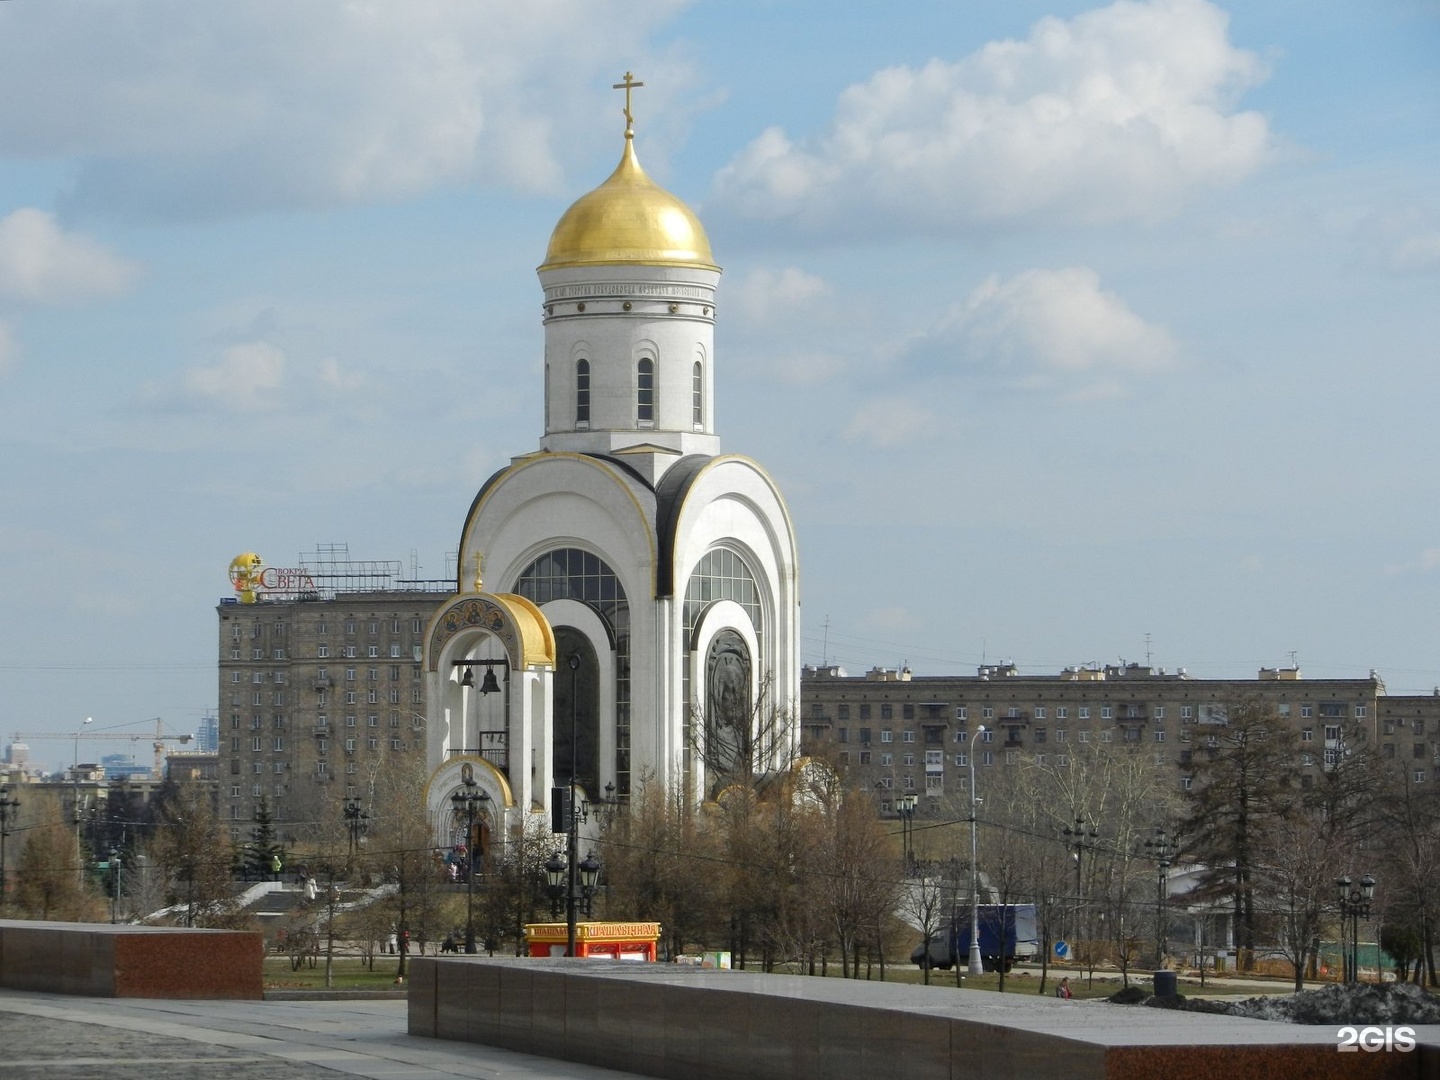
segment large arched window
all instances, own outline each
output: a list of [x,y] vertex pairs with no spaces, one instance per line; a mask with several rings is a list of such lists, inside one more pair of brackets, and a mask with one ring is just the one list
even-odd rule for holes
[[[630,768],[631,743],[630,622],[625,590],[612,569],[597,555],[574,547],[552,551],[540,557],[520,574],[512,591],[540,606],[557,599],[570,598],[593,608],[613,637],[615,653],[614,686],[615,745],[614,780],[618,795],[628,795],[631,789]],[[569,742],[556,746],[556,776],[568,771]],[[598,783],[599,770],[583,759],[577,763],[576,775]],[[568,668],[556,678],[556,694],[571,693]],[[571,714],[567,700],[556,713],[557,718]],[[568,643],[561,654],[561,664],[572,650]],[[564,636],[557,627],[557,643]]]
[[703,370],[700,362],[696,361],[693,366],[692,373],[692,425],[697,431],[703,428]]
[[588,359],[579,359],[576,364],[575,399],[575,419],[577,425],[588,425],[590,420],[590,365]]
[[[763,656],[764,629],[763,608],[756,578],[741,554],[729,548],[716,547],[701,558],[687,581],[682,612],[685,640],[690,642],[705,610],[719,600],[732,600],[743,608],[755,633],[756,641]],[[698,779],[694,757],[699,733],[694,730],[694,708],[687,708],[684,722],[683,767],[687,785],[692,784]],[[688,646],[685,651],[682,678],[685,701],[694,705],[692,682],[692,652]]]
[[642,424],[653,423],[654,419],[655,391],[654,380],[654,361],[649,358],[642,358],[637,364],[637,420]]

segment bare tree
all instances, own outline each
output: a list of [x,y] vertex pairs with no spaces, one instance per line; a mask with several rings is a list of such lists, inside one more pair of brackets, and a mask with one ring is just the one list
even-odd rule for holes
[[148,846],[148,855],[168,881],[167,902],[184,908],[183,923],[190,926],[231,927],[246,925],[247,918],[237,905],[231,875],[236,856],[228,831],[221,827],[208,793],[199,782],[188,782],[167,788],[156,802],[154,832]]
[[1296,770],[1297,744],[1293,730],[1276,716],[1273,703],[1259,698],[1248,698],[1222,704],[1211,712],[1216,722],[1204,728],[1203,756],[1198,756],[1184,830],[1186,853],[1204,868],[1200,891],[1229,897],[1241,969],[1252,968],[1259,921],[1255,883],[1259,852],[1256,844],[1269,823],[1294,815],[1301,802]]

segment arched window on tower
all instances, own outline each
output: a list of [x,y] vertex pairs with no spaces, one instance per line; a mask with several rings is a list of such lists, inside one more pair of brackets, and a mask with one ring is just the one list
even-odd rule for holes
[[703,429],[703,372],[701,363],[697,360],[692,367],[692,425],[694,429],[699,430]]
[[654,361],[648,358],[642,358],[637,364],[637,419],[641,424],[654,423]]
[[588,426],[590,419],[590,365],[587,359],[579,359],[576,366],[575,401],[575,418],[577,426],[582,425]]

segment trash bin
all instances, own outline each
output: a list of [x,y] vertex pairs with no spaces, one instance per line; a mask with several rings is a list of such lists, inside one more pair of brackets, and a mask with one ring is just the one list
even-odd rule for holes
[[1154,992],[1155,997],[1175,997],[1178,993],[1176,972],[1169,970],[1158,970],[1153,972]]

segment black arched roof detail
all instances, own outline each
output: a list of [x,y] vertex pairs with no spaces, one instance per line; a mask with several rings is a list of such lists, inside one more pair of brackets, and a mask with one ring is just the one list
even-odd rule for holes
[[670,467],[662,476],[656,490],[656,533],[657,545],[656,590],[657,596],[674,597],[676,593],[674,551],[679,518],[686,496],[699,474],[714,458],[708,455],[687,455]]
[[[456,551],[463,553],[466,535],[477,509],[490,490],[496,486],[504,476],[511,471],[514,465],[508,465],[494,472],[481,486],[467,511]],[[463,565],[457,565],[456,593],[467,591],[464,582],[465,569]]]

